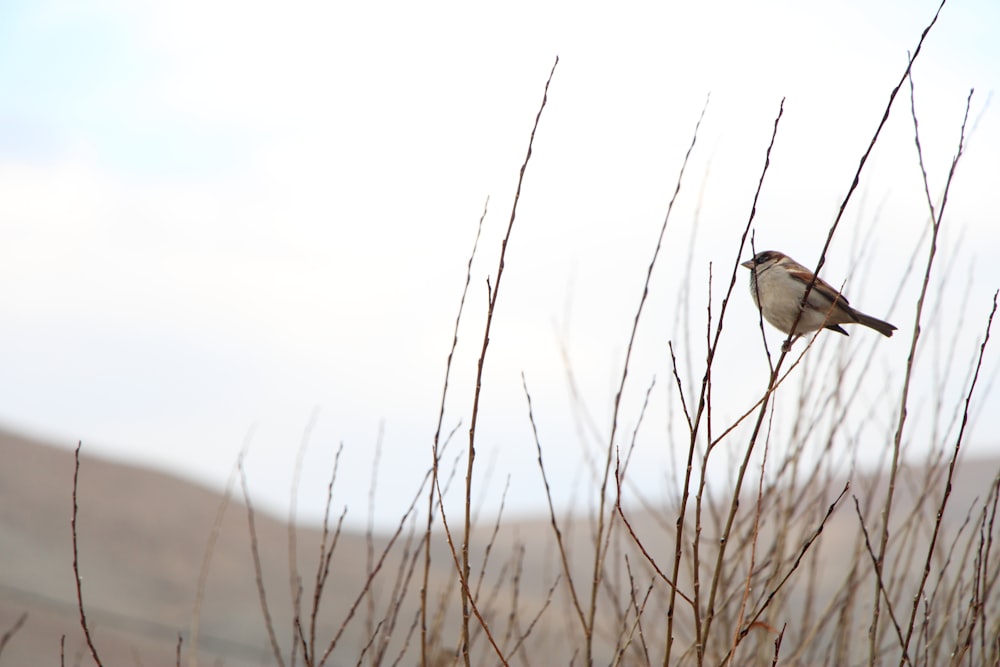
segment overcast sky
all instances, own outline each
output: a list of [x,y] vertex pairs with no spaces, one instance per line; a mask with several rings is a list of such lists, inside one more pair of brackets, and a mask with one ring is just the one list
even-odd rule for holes
[[[305,462],[299,510],[319,517],[334,450],[345,447],[335,502],[364,522],[374,444],[384,427],[377,519],[386,526],[403,510],[428,463],[452,329],[478,219],[490,197],[459,343],[444,429],[467,429],[486,295],[543,86],[556,55],[560,57],[524,184],[493,331],[481,411],[480,464],[487,507],[495,507],[508,474],[513,514],[544,507],[521,381],[525,372],[560,499],[569,496],[594,445],[577,429],[560,348],[566,348],[585,403],[603,435],[649,259],[696,120],[712,94],[656,273],[626,397],[623,432],[632,433],[647,385],[657,379],[635,481],[653,497],[670,472],[662,444],[665,405],[672,401],[667,340],[700,375],[702,333],[709,261],[713,263],[715,308],[728,280],[780,101],[786,108],[754,225],[757,248],[777,248],[812,266],[897,79],[937,5],[934,1],[617,3],[613,10],[585,3],[399,3],[7,0],[0,8],[0,419],[5,426],[103,456],[157,466],[221,488],[248,433],[250,486],[261,505],[285,513],[298,444],[314,410],[318,416]],[[1000,3],[950,0],[913,70],[923,146],[934,196],[942,189],[971,87],[975,126],[948,205],[941,248],[952,271],[940,317],[961,361],[946,401],[955,402],[1000,277],[1000,109],[988,100],[1000,84]],[[918,283],[914,277],[891,313],[896,286],[927,217],[905,88],[835,241],[824,275],[865,310],[909,330]],[[755,313],[740,274],[720,360],[719,414],[738,414],[762,388],[764,370]],[[907,359],[908,335],[886,340],[865,329],[834,343],[874,350],[871,366],[893,379]],[[996,451],[1000,401],[984,392],[972,447]],[[691,279],[696,285],[688,330],[674,322],[696,216]],[[852,265],[860,242],[866,264]]]

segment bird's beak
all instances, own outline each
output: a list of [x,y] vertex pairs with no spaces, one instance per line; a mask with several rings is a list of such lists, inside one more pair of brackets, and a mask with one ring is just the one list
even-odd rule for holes
[[755,269],[754,268],[754,260],[752,259],[742,263],[741,266],[751,270]]

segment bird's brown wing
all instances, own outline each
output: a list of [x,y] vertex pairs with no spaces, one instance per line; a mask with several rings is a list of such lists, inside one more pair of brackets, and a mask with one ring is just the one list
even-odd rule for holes
[[[816,278],[813,288],[810,295],[816,294],[830,302],[831,304],[839,302],[840,304],[847,305],[849,304],[848,300],[828,283],[820,278]],[[804,268],[802,269],[790,269],[789,274],[795,279],[808,286],[813,278],[813,274]]]

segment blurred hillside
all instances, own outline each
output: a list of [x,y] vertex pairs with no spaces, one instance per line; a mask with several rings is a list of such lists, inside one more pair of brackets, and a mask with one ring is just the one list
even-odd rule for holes
[[[78,533],[84,600],[104,664],[174,665],[178,633],[184,637],[182,664],[189,664],[192,618],[200,569],[222,499],[218,493],[161,473],[93,458],[82,453],[80,470]],[[66,634],[65,664],[89,664],[76,607],[71,538],[73,451],[0,432],[0,593],[0,631],[7,631],[25,610],[29,618],[0,654],[0,665],[59,664],[60,636]],[[201,611],[198,650],[200,664],[257,665],[273,663],[255,584],[245,506],[233,499],[220,523]],[[480,604],[501,631],[512,603],[519,608],[516,636],[545,604],[560,567],[548,519],[503,523],[495,537]],[[328,664],[355,664],[407,568],[400,565],[416,563],[393,631],[389,655],[419,656],[418,608],[423,558],[413,560],[424,523],[421,519],[409,524],[388,555],[371,600],[363,601]],[[332,638],[362,590],[367,571],[368,545],[364,534],[344,533],[339,538],[318,623],[320,637]],[[257,512],[256,529],[268,600],[279,640],[286,655],[292,638],[288,525]],[[854,509],[844,502],[826,526],[810,573],[819,578],[812,595],[832,599],[844,575],[843,547],[859,534]],[[944,536],[953,535],[978,498],[981,503],[1000,468],[1000,460],[980,460],[961,465],[946,518]],[[571,647],[557,640],[573,619],[564,585],[559,588],[531,635],[531,645],[558,660],[569,659]],[[434,538],[428,604],[437,610],[442,594],[449,596],[451,608],[443,621],[445,644],[451,647],[458,637],[454,613],[457,596],[452,560],[442,539]],[[671,552],[672,513],[635,513],[631,522],[650,553],[668,559]],[[588,581],[591,532],[585,521],[562,524],[575,581]],[[321,535],[314,526],[297,528],[298,559],[308,607]],[[928,483],[925,469],[902,470],[895,515],[905,521]],[[607,566],[609,581],[621,580],[623,553],[644,573],[643,562],[626,538],[624,548],[613,547]],[[823,489],[811,489],[802,497],[822,512],[844,484],[840,482]],[[475,574],[493,530],[492,519],[483,518],[476,534]],[[881,480],[853,480],[852,491],[864,505],[868,494],[880,493]],[[376,559],[390,536],[380,535],[371,542]],[[801,605],[797,586],[792,585],[787,611]],[[763,525],[760,540],[765,548],[776,526]],[[777,626],[790,619],[778,615],[767,622]],[[815,521],[802,521],[804,537]],[[934,507],[926,506],[916,514],[933,514]],[[795,639],[793,627],[785,641]]]

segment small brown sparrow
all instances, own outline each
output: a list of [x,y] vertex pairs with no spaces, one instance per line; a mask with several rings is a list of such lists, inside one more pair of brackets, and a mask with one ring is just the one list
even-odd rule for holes
[[795,328],[795,337],[824,328],[846,335],[849,334],[839,325],[857,323],[875,330],[889,338],[896,329],[893,325],[860,312],[850,306],[847,299],[822,279],[816,279],[804,308],[802,302],[806,288],[814,278],[813,273],[779,251],[764,251],[740,265],[751,270],[750,289],[754,301],[768,322],[784,333],[789,334],[801,308],[801,315]]

